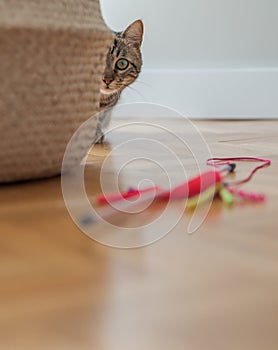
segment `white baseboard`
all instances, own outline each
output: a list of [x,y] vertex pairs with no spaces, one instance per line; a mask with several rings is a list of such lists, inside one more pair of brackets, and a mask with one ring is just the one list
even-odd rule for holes
[[[189,118],[242,119],[273,119],[278,118],[278,68],[271,69],[224,69],[162,70],[143,70],[137,82],[123,92],[120,103],[145,102],[160,104],[173,108]],[[120,115],[122,117],[139,117],[136,107],[131,105],[114,113],[116,117]],[[149,116],[147,110],[145,117]],[[153,117],[150,112],[150,117]]]

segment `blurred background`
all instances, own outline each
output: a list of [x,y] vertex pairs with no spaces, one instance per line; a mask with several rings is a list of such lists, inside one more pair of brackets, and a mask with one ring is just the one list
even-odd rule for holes
[[145,35],[143,45],[144,66],[141,78],[133,86],[138,92],[126,91],[121,102],[144,101],[166,104],[194,118],[278,118],[278,44],[277,40],[278,26],[278,2],[274,0],[211,0],[159,1],[137,0],[133,1],[125,0],[100,0],[104,19],[110,28],[117,31],[123,30],[133,20],[141,18],[145,25]]

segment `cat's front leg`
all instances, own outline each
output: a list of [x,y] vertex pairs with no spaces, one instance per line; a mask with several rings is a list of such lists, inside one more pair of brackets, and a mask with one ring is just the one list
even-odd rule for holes
[[103,130],[107,129],[108,126],[110,122],[112,111],[112,110],[110,107],[109,109],[101,111],[101,112],[99,115],[97,127],[96,132],[95,141],[96,139],[95,143],[100,144],[102,144],[104,140],[105,135],[103,131]]
[[100,123],[98,123],[96,131],[95,139],[95,143],[98,144],[103,144],[104,138],[105,136],[101,128],[101,127]]

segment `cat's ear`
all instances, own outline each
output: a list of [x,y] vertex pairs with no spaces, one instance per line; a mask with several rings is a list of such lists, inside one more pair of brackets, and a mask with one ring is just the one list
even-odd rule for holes
[[122,37],[126,39],[130,44],[137,48],[140,48],[142,42],[143,32],[143,24],[141,20],[136,20],[136,21],[129,25],[126,30],[122,33]]

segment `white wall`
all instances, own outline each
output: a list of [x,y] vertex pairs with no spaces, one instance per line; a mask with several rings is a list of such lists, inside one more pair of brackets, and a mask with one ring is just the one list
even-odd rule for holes
[[[185,91],[189,91],[188,74],[192,83],[192,72],[197,72],[198,78],[203,70],[215,71],[219,79],[219,70],[225,74],[221,78],[221,85],[217,87],[217,94],[227,92],[232,95],[235,88],[239,96],[244,95],[243,87],[247,71],[254,87],[261,87],[250,93],[252,98],[246,101],[233,99],[220,112],[216,101],[228,96],[211,96],[212,100],[206,98],[208,105],[198,109],[195,104],[193,109],[189,98],[185,103],[178,106],[181,110],[194,116],[229,117],[240,116],[253,117],[257,101],[259,108],[258,114],[263,117],[278,116],[278,81],[278,0],[120,0],[100,0],[105,21],[113,30],[122,30],[132,21],[138,18],[143,19],[145,26],[145,34],[143,46],[144,68],[142,79],[147,80],[151,84],[150,80],[157,75],[157,84],[151,87],[156,91],[156,96],[160,95],[161,83],[167,91],[169,72],[163,77],[163,73],[170,69],[177,78],[175,101],[169,96],[173,95],[173,86],[169,87],[169,94],[164,91],[164,95],[168,96],[166,102],[176,108],[176,101],[184,101],[183,86]],[[191,91],[191,98],[197,100],[206,97],[200,92],[199,87],[195,84]],[[208,84],[208,91],[213,90],[215,84],[213,72],[208,81],[204,75],[201,80]],[[225,79],[229,77],[230,73],[237,75],[231,86]],[[148,91],[138,84],[134,87],[144,96]],[[248,111],[248,106],[255,98],[255,105]],[[165,98],[158,98],[154,102],[165,102]],[[253,88],[247,81],[247,88]],[[264,95],[262,101],[258,93]],[[231,110],[232,104],[237,106]],[[273,101],[268,95],[274,96]],[[173,78],[169,83],[173,84]],[[134,96],[134,100],[139,99]]]

